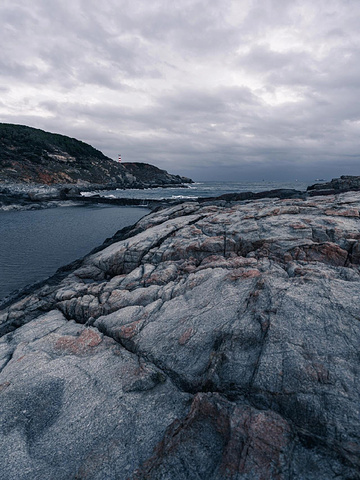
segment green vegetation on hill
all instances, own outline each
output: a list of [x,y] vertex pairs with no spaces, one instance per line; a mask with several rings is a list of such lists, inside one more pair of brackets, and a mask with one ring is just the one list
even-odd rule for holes
[[49,158],[49,153],[66,152],[71,156],[79,158],[84,157],[92,157],[102,159],[108,159],[102,152],[87,144],[74,138],[71,138],[63,135],[46,132],[42,130],[26,126],[0,123],[0,161],[2,165],[7,158],[12,159],[21,156],[25,156],[39,162],[40,160]]
[[105,156],[102,152],[79,140],[62,135],[47,132],[27,126],[1,123],[0,128],[0,181],[12,181],[17,182],[55,184],[83,182],[101,184],[112,182],[122,184],[126,179],[125,168]]
[[170,174],[151,165],[139,163],[120,164],[105,156],[102,152],[83,142],[63,135],[46,132],[28,126],[0,123],[0,182],[6,182],[46,184],[82,184],[115,185],[124,188],[135,187],[158,186],[191,182],[190,179]]

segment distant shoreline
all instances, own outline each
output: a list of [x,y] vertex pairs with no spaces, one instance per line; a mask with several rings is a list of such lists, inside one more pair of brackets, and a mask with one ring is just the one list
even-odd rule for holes
[[[0,183],[0,211],[29,210],[67,206],[97,204],[105,204],[119,206],[141,206],[153,210],[157,208],[180,204],[186,202],[212,203],[223,204],[235,202],[268,198],[278,198],[283,199],[300,198],[304,199],[310,197],[327,195],[360,190],[360,176],[343,176],[337,179],[308,186],[306,190],[299,190],[291,188],[280,188],[256,192],[248,191],[229,193],[216,196],[195,196],[191,198],[156,199],[152,198],[117,198],[102,196],[97,192],[119,189],[126,191],[136,189],[144,190],[158,188],[189,188],[187,184],[172,185],[133,186],[129,188],[117,185],[100,185],[82,186],[70,184],[55,185],[51,186],[38,184],[29,185],[23,184]],[[85,196],[81,192],[88,192],[94,194]]]

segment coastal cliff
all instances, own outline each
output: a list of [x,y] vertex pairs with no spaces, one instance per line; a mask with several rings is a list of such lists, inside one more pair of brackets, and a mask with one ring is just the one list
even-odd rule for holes
[[95,186],[99,188],[110,184],[117,187],[126,188],[142,188],[152,186],[166,186],[175,184],[192,183],[191,179],[170,174],[154,166],[144,163],[122,163],[116,162],[107,157],[103,153],[89,145],[76,139],[61,135],[47,132],[26,126],[0,123],[0,183],[53,185],[76,184],[83,188],[87,186]]
[[217,480],[304,479],[313,480],[358,479],[360,470],[359,365],[360,323],[360,239],[359,228],[360,192],[350,192],[337,195],[289,199],[267,198],[240,202],[186,203],[153,212],[131,227],[119,232],[96,251],[64,269],[42,287],[4,307],[0,314],[0,385],[1,399],[0,442],[3,459],[0,477],[8,480],[43,479]]

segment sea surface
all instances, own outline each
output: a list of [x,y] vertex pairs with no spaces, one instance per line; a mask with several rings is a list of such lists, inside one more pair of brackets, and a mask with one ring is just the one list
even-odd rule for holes
[[[0,299],[13,291],[53,275],[58,268],[84,256],[118,230],[134,223],[150,211],[145,207],[94,206],[61,207],[42,210],[0,212]],[[144,199],[144,206],[146,206],[146,199],[195,199],[199,197],[218,196],[227,193],[251,191],[256,192],[281,188],[292,188],[305,191],[308,183],[292,182],[261,182],[197,182],[186,188],[158,188],[142,190],[135,189],[95,192],[103,196]]]
[[150,213],[148,209],[136,207],[100,206],[84,206],[62,207],[41,210],[0,212],[0,299],[17,289],[47,278],[55,273],[58,268],[86,255],[94,248],[102,244],[106,238],[110,237],[118,230],[126,226],[133,224],[146,214]]
[[85,192],[82,195],[87,196],[95,194],[111,198],[127,198],[154,199],[195,199],[201,197],[213,197],[229,193],[237,193],[250,191],[255,193],[257,192],[282,188],[287,189],[293,189],[305,191],[309,183],[293,181],[294,182],[272,182],[260,181],[258,182],[196,182],[193,184],[189,184],[187,188],[181,188],[177,187],[169,188],[129,189],[125,190],[120,189],[114,190],[91,192],[93,193]]

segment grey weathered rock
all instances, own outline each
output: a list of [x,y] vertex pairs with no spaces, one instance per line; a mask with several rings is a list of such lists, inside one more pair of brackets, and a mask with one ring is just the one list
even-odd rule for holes
[[359,231],[360,192],[305,199],[265,199],[224,206],[185,204],[157,211],[141,219],[131,232],[86,259],[57,285],[47,285],[7,307],[0,314],[3,335],[0,345],[1,433],[2,479],[238,479],[358,479],[360,470],[359,365],[360,318]]
[[360,176],[353,176],[345,175],[338,178],[332,179],[330,182],[320,183],[312,185],[307,188],[307,193],[310,195],[322,195],[335,194],[343,192],[352,191],[356,191],[360,190]]

